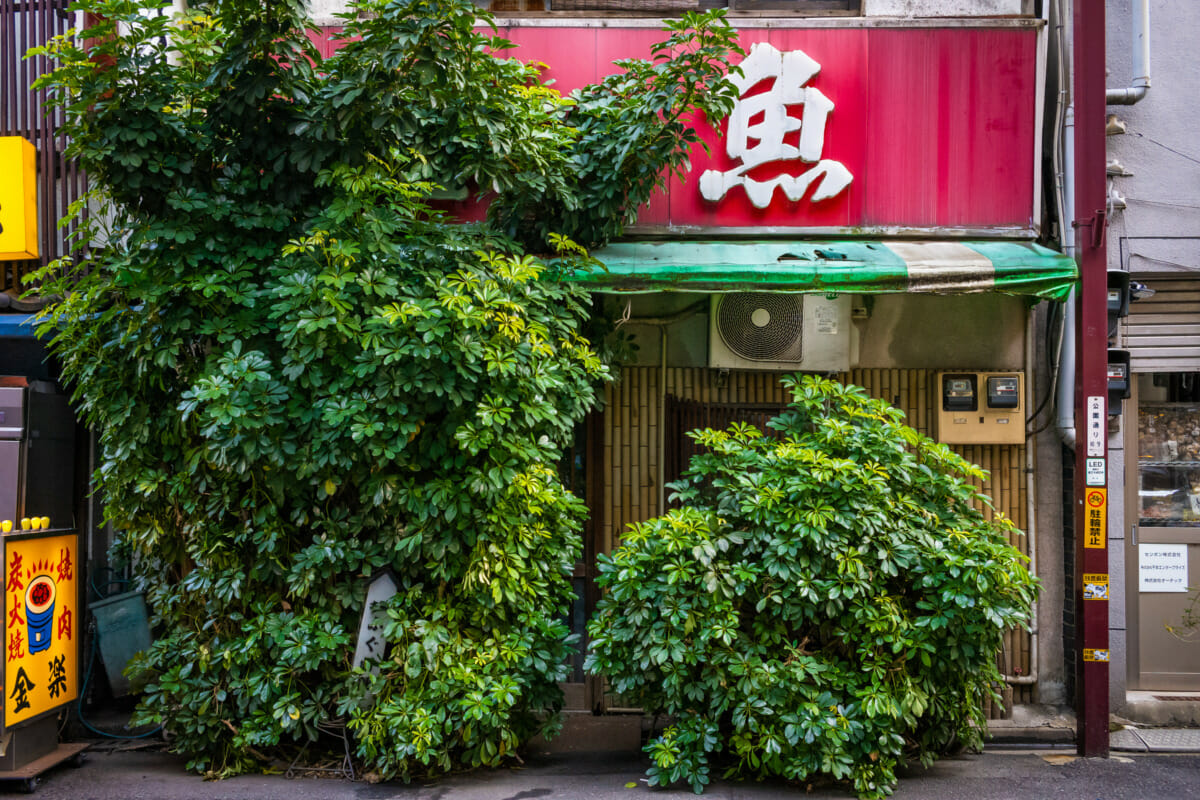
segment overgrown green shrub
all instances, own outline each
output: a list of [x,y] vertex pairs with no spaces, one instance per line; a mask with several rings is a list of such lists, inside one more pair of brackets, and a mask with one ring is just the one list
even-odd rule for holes
[[903,424],[903,413],[867,396],[863,389],[812,376],[784,378],[794,397],[788,410],[770,422],[771,436],[745,424],[691,434],[710,450],[696,457],[675,489],[683,507],[631,528],[612,557],[601,557],[599,582],[607,591],[588,629],[592,638],[588,668],[608,677],[614,689],[648,711],[672,716],[673,724],[649,744],[651,785],[688,781],[698,794],[709,781],[712,761],[727,763],[731,775],[809,779],[820,775],[850,781],[861,798],[890,794],[898,762],[909,757],[927,762],[953,744],[979,745],[986,724],[981,705],[1000,679],[995,658],[1005,630],[1026,624],[1037,584],[1023,566],[1025,558],[1006,541],[1014,526],[1000,515],[989,522],[975,504],[990,502],[967,482],[982,470]]
[[[95,188],[74,255],[43,271],[44,290],[64,296],[43,321],[79,407],[101,443],[95,485],[151,604],[158,640],[136,665],[146,685],[139,719],[165,723],[191,767],[219,775],[251,769],[319,743],[321,729],[349,730],[364,767],[386,778],[498,763],[537,730],[553,723],[570,646],[564,622],[584,507],[558,481],[555,463],[609,372],[589,339],[590,298],[560,275],[590,263],[578,242],[602,243],[687,155],[676,146],[695,137],[679,116],[694,107],[718,117],[728,111],[735,92],[722,75],[734,35],[717,14],[674,20],[652,63],[628,64],[641,81],[607,82],[569,99],[541,83],[537,67],[493,54],[507,48],[469,0],[364,0],[346,20],[345,47],[323,61],[307,37],[302,0],[205,2],[180,21],[131,0],[83,0],[95,29],[45,48],[60,66],[41,82],[63,108],[64,132]],[[383,567],[393,570],[401,591],[387,604],[389,657],[356,669],[350,664],[368,578]],[[467,226],[441,217],[429,203],[438,186],[494,195],[488,223]],[[609,151],[632,153],[638,169],[623,170],[620,160],[579,173],[603,138]],[[543,205],[551,228],[529,222]]]

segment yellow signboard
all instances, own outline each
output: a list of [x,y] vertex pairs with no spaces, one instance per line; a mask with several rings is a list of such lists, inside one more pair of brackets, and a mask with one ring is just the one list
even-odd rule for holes
[[1109,662],[1109,650],[1105,649],[1083,649],[1083,660],[1091,662]]
[[78,536],[72,533],[63,535],[33,536],[4,535],[5,622],[4,627],[5,654],[3,707],[5,728],[40,715],[75,699],[78,693],[78,636],[79,628],[77,552]]
[[1084,547],[1091,549],[1095,548],[1102,549],[1106,547],[1106,524],[1107,512],[1106,489],[1102,488],[1088,488],[1085,492],[1085,518]]
[[1085,573],[1083,576],[1083,600],[1109,600],[1109,578],[1108,574],[1091,574]]
[[20,136],[0,137],[0,230],[0,261],[35,259],[39,256],[38,247],[36,189],[36,152],[33,144]]

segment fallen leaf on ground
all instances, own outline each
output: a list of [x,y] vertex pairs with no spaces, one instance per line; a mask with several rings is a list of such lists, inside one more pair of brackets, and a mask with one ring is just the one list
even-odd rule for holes
[[1049,754],[1042,756],[1042,759],[1049,764],[1054,765],[1062,765],[1070,763],[1076,760],[1077,756],[1061,754]]

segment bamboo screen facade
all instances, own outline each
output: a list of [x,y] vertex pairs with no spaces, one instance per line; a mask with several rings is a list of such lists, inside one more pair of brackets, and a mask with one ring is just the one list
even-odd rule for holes
[[[725,373],[706,368],[629,367],[622,370],[618,381],[607,386],[602,459],[603,495],[592,511],[597,515],[598,548],[608,553],[617,545],[627,525],[663,514],[658,486],[660,461],[665,462],[666,397],[709,403],[764,407],[785,405],[789,396],[775,373],[730,371]],[[935,370],[861,369],[841,374],[839,379],[865,387],[873,397],[884,399],[906,412],[909,425],[931,436],[937,396]],[[995,507],[1025,530],[1027,490],[1024,474],[1025,445],[956,445],[951,448],[990,473],[989,480],[975,485],[994,499]],[[1029,675],[1030,666],[1030,637],[1024,630],[1007,633],[1000,666],[1005,675]],[[1012,700],[1017,703],[1033,702],[1032,686],[1017,686]],[[1015,534],[1010,543],[1028,555],[1027,537]],[[992,709],[992,716],[1007,714],[1008,710]],[[994,511],[984,507],[983,512],[990,520]]]

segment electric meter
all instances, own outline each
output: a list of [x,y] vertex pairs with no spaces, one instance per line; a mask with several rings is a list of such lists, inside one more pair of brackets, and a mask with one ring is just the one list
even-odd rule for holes
[[1020,403],[1020,381],[1016,375],[988,376],[987,383],[987,402],[988,408],[997,409],[1016,409]]
[[978,382],[975,374],[943,374],[942,379],[942,407],[944,411],[975,411],[977,407],[976,387]]

